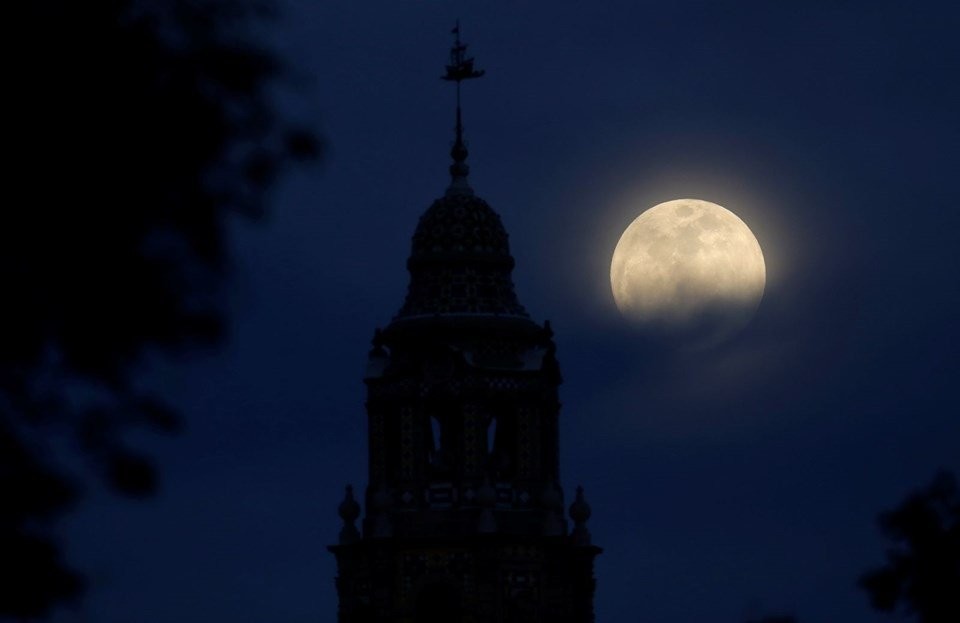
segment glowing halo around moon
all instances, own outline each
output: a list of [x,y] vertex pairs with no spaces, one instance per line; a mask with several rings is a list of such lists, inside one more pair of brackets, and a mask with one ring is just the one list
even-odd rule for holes
[[756,238],[744,222],[732,212],[714,203],[696,199],[678,199],[661,203],[643,212],[624,231],[613,253],[610,271],[611,286],[616,305],[623,316],[655,337],[663,337],[696,346],[716,344],[732,336],[748,323],[758,307],[765,288],[766,270],[762,251]]

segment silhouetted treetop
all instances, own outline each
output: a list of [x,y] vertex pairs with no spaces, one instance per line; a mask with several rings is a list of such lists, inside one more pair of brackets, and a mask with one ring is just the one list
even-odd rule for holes
[[910,495],[895,509],[880,515],[879,522],[882,532],[894,543],[887,551],[887,563],[882,567],[869,572],[862,576],[859,583],[868,593],[875,609],[888,612],[901,611],[916,617],[920,623],[946,623],[960,621],[960,494],[955,477],[947,472],[940,472],[928,486]]
[[149,460],[121,442],[121,431],[136,425],[171,433],[180,426],[176,414],[158,398],[137,389],[137,369],[149,352],[180,353],[217,344],[224,334],[225,309],[222,291],[230,257],[224,230],[230,214],[258,217],[265,212],[269,189],[289,162],[317,157],[320,146],[311,132],[282,121],[268,91],[284,74],[284,65],[271,53],[255,44],[251,24],[272,13],[271,3],[248,0],[109,0],[94,2],[47,0],[7,6],[7,23],[18,31],[5,97],[10,129],[5,143],[11,189],[0,219],[0,282],[3,286],[0,367],[0,548],[14,557],[0,556],[3,578],[13,578],[0,599],[0,616],[42,616],[52,602],[77,594],[80,579],[61,565],[46,524],[70,506],[82,476],[65,474],[46,441],[54,434],[70,438],[114,491],[132,495],[150,494],[157,482]]

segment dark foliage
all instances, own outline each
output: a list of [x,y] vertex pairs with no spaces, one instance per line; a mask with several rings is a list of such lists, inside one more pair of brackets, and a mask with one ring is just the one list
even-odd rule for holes
[[916,617],[920,623],[946,623],[960,621],[960,495],[955,476],[941,471],[927,487],[911,495],[896,509],[879,515],[879,524],[884,534],[893,542],[893,546],[887,550],[887,564],[862,576],[859,585],[868,592],[873,606],[879,610],[889,612],[899,610]]
[[160,398],[144,394],[137,386],[137,372],[151,353],[181,354],[216,345],[224,334],[223,282],[230,260],[224,236],[225,219],[236,213],[256,218],[264,211],[267,191],[288,162],[316,157],[319,145],[311,133],[290,127],[279,119],[266,91],[284,71],[277,58],[253,44],[249,26],[270,13],[268,4],[243,0],[103,0],[96,2],[49,0],[7,6],[6,23],[17,32],[5,95],[8,118],[6,149],[9,191],[0,218],[0,345],[0,617],[34,618],[48,614],[52,606],[78,597],[83,579],[61,560],[51,524],[78,499],[84,474],[65,468],[64,454],[82,456],[115,492],[135,497],[152,493],[158,482],[150,460],[123,442],[123,433],[134,426],[175,433],[181,423]]

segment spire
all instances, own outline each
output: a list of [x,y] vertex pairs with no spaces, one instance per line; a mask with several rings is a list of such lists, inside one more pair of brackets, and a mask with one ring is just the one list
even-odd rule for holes
[[450,165],[451,183],[447,190],[448,195],[464,194],[469,195],[474,194],[466,179],[469,172],[469,167],[465,162],[469,152],[463,139],[463,129],[461,109],[460,86],[461,81],[478,78],[484,75],[485,71],[474,69],[474,59],[466,56],[466,44],[461,43],[459,19],[456,24],[451,33],[455,35],[455,40],[450,53],[450,64],[446,65],[446,74],[440,78],[444,80],[455,82],[457,99],[456,114],[456,137],[450,153],[454,163]]

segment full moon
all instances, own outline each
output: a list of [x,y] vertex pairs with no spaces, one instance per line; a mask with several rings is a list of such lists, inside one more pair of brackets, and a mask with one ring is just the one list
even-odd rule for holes
[[697,199],[676,199],[659,204],[643,212],[624,231],[613,253],[610,271],[611,286],[616,305],[624,317],[657,337],[677,338],[695,345],[713,345],[730,337],[744,327],[755,313],[764,292],[766,274],[764,258],[758,241],[746,224],[732,212],[717,204]]

